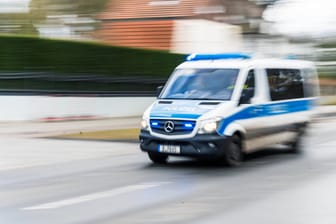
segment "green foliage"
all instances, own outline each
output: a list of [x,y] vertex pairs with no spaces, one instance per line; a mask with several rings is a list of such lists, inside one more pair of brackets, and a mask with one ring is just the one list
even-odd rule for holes
[[[27,35],[38,35],[38,30],[37,32],[36,26],[45,25],[47,26],[51,24],[60,24],[69,27],[79,27],[82,25],[89,26],[94,28],[98,25],[98,21],[87,24],[66,23],[59,17],[66,16],[75,16],[75,18],[89,18],[94,21],[97,15],[102,11],[109,0],[31,0],[29,5],[30,9],[29,12],[15,13],[0,13],[0,26],[8,27],[0,30],[0,33]],[[76,34],[81,34],[86,32],[76,31]]]
[[17,13],[19,14],[0,14],[0,25],[2,28],[0,31],[2,33],[20,34],[23,35],[37,35],[38,33],[36,28],[33,24],[33,22],[32,18],[30,14],[23,14]]
[[166,78],[177,64],[184,60],[185,55],[171,54],[166,52],[124,48],[104,45],[96,43],[80,42],[57,40],[27,37],[0,36],[0,71],[23,71],[27,72],[34,71],[45,71],[61,73],[103,75],[123,77],[136,76],[162,77]]
[[329,41],[331,42],[326,42],[319,45],[319,47],[324,48],[336,48],[336,41]]
[[335,64],[336,60],[336,41],[332,40],[318,45],[319,50],[320,50],[317,55],[317,61],[321,62],[324,64],[320,66],[319,65],[318,72],[320,77],[325,78],[331,78],[336,79],[336,72],[335,74],[336,68]]
[[110,0],[31,0],[30,6],[32,13],[35,16],[39,16],[47,14],[52,14],[56,13],[61,14],[65,14],[88,15],[93,15],[102,10],[104,7],[109,1]]

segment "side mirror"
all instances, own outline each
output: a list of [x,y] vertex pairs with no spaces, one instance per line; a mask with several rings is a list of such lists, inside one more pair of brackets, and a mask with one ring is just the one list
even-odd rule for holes
[[158,98],[161,93],[163,89],[163,86],[158,86],[156,90],[156,95]]

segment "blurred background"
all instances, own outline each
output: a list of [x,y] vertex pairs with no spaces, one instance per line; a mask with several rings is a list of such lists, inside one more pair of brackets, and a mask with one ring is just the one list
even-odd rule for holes
[[336,72],[336,3],[331,0],[126,0],[0,0],[0,88],[2,92],[47,93],[85,93],[130,95],[134,94],[153,95],[156,86],[163,84],[175,66],[184,60],[186,54],[197,52],[205,53],[242,51],[258,56],[286,57],[290,55],[316,62],[321,80],[323,95],[336,95]]

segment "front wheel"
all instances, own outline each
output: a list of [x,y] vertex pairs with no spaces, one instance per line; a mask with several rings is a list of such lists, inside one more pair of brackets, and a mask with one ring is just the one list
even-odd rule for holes
[[152,152],[148,152],[148,156],[153,163],[160,164],[165,164],[167,162],[168,156],[168,155],[161,154]]
[[237,166],[241,164],[243,158],[242,147],[242,141],[241,137],[237,135],[233,135],[231,138],[231,140],[228,146],[225,150],[224,161],[228,166]]

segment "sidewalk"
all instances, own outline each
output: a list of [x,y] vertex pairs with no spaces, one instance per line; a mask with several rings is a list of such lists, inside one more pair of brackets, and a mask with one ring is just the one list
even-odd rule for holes
[[11,136],[34,137],[44,137],[84,132],[91,132],[103,130],[114,130],[123,129],[138,128],[140,127],[141,117],[122,117],[118,118],[113,118],[93,120],[76,121],[46,122],[35,121],[25,122],[0,122],[0,136]]
[[331,95],[327,96],[321,96],[319,102],[321,106],[319,106],[316,110],[316,118],[317,118],[336,117],[336,96],[334,95]]
[[320,106],[316,109],[315,118],[323,118],[332,117],[336,117],[336,105],[329,105],[325,106]]

